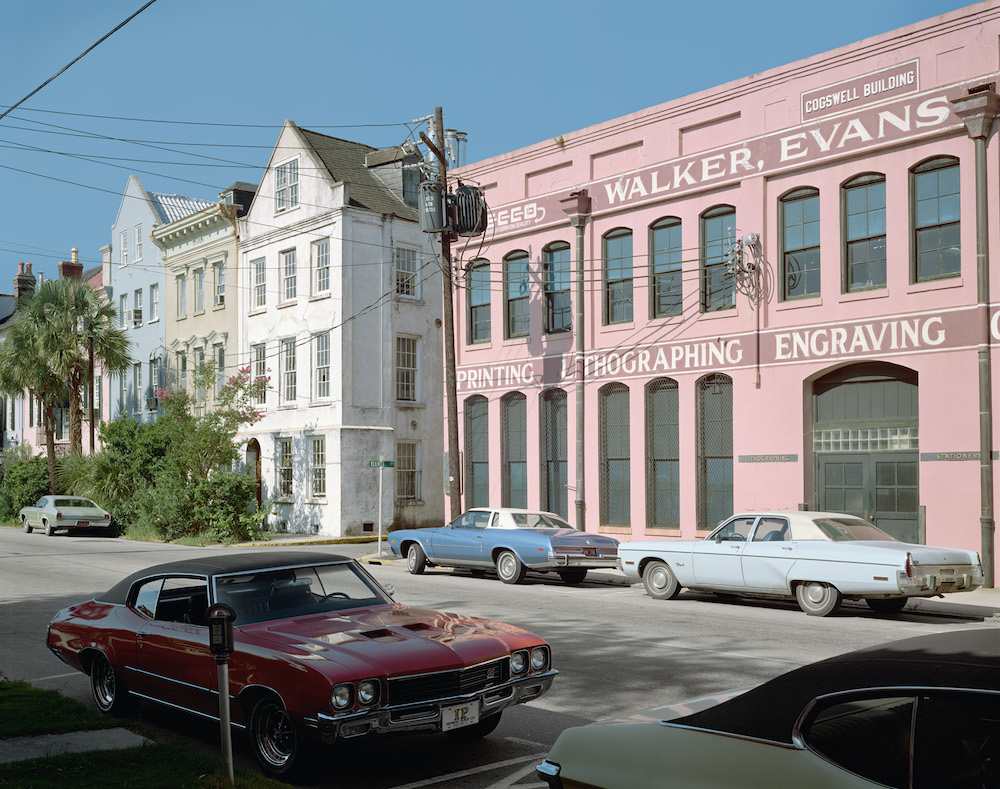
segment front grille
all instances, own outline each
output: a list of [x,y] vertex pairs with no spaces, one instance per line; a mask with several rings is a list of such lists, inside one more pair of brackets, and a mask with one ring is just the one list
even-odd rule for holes
[[466,669],[440,672],[411,677],[388,679],[388,704],[395,705],[417,703],[475,692],[503,684],[509,680],[509,660],[505,658]]

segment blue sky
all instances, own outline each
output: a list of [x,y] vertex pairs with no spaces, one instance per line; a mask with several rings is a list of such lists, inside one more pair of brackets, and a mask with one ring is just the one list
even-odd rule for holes
[[[384,0],[159,0],[0,122],[0,292],[10,292],[19,259],[50,278],[75,246],[86,266],[99,264],[129,174],[135,172],[148,190],[216,200],[219,191],[237,180],[258,182],[282,122],[288,117],[303,127],[381,147],[401,143],[411,131],[406,124],[443,106],[446,126],[468,132],[468,162],[493,156],[813,55],[969,5],[961,0],[839,0],[829,4],[798,0],[679,2],[672,0],[518,0],[437,4]],[[143,0],[0,0],[0,112],[24,97],[143,5]]]

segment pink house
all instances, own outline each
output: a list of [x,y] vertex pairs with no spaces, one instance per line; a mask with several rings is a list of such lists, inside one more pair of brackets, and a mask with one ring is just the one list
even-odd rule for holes
[[[538,507],[562,513],[578,527],[627,539],[695,537],[735,511],[758,508],[823,509],[856,513],[903,539],[991,552],[996,434],[995,349],[1000,340],[1000,276],[981,297],[978,269],[1000,246],[1000,146],[989,128],[998,107],[1000,2],[990,1],[461,168],[451,175],[484,186],[492,214],[487,235],[456,246],[456,263],[465,282],[456,299],[458,400],[464,503]],[[977,210],[977,184],[989,205]]]

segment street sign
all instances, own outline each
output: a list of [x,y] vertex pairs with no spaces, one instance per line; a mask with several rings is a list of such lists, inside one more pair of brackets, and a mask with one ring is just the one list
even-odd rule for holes
[[390,468],[394,468],[394,461],[384,460],[370,460],[368,464],[370,468],[371,467],[376,468],[386,467]]

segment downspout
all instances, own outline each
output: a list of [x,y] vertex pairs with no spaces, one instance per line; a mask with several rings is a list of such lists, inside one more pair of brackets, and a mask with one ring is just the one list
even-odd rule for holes
[[994,120],[1000,112],[1000,97],[995,91],[995,82],[969,90],[969,95],[952,100],[955,114],[964,121],[968,133],[975,145],[977,264],[979,393],[980,415],[981,538],[983,575],[983,587],[995,588],[995,568],[994,541],[995,537],[992,420],[992,392],[989,259],[988,238],[987,147]]

